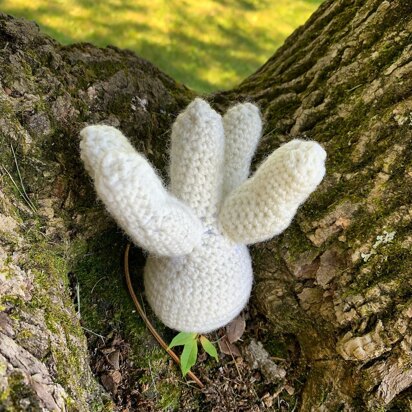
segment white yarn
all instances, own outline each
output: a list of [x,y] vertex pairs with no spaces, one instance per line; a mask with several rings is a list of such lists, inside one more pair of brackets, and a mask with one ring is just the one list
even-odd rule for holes
[[195,99],[177,119],[173,126],[170,173],[171,182],[169,194],[148,162],[136,151],[119,131],[110,126],[90,126],[82,130],[81,155],[86,168],[94,180],[97,193],[118,223],[131,237],[134,242],[150,252],[145,269],[144,279],[146,296],[155,313],[167,326],[180,331],[205,333],[225,325],[238,315],[249,299],[253,279],[250,255],[245,245],[267,239],[279,233],[289,225],[297,209],[321,181],[325,172],[325,152],[317,143],[295,140],[280,147],[262,164],[251,178],[247,179],[251,160],[261,133],[261,122],[258,109],[250,103],[239,104],[230,109],[223,118],[201,99]]
[[296,140],[283,145],[269,156],[260,166],[253,176],[229,194],[225,200],[220,213],[220,222],[222,230],[226,236],[239,243],[252,244],[266,240],[284,231],[290,224],[298,208],[302,204],[321,182],[325,173],[325,166],[326,152],[317,142]]
[[195,99],[184,112],[178,116],[172,128],[171,145],[170,177],[171,182],[169,191],[192,208],[205,224],[211,223],[212,216],[216,216],[221,199],[222,192],[224,151],[224,134],[221,116],[210,108],[206,102],[200,99]]
[[249,175],[251,161],[261,135],[262,126],[260,117],[259,110],[255,105],[248,103],[239,104],[229,109],[223,118],[224,131],[225,135],[225,148],[224,189],[223,187],[224,197],[246,180]]
[[97,193],[119,225],[127,232],[134,242],[150,252],[162,255],[174,256],[190,253],[194,247],[200,244],[203,228],[200,221],[189,207],[168,193],[153,169],[144,157],[137,153],[120,131],[110,126],[89,126],[81,131],[82,140],[80,145],[81,151],[81,157],[85,164],[86,168],[94,179],[95,187]]

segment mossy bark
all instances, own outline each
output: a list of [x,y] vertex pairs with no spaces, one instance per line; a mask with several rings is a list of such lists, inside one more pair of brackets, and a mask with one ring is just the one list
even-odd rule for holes
[[[327,175],[319,190],[302,207],[290,228],[275,240],[253,247],[256,282],[252,301],[267,318],[273,335],[295,335],[306,371],[304,388],[298,402],[301,411],[368,410],[411,410],[412,360],[412,299],[411,208],[412,188],[412,0],[340,0],[326,1],[304,26],[298,29],[263,67],[233,90],[212,95],[208,98],[219,111],[240,100],[254,100],[261,108],[266,124],[256,163],[282,143],[298,136],[322,142],[328,154]],[[82,299],[93,307],[96,289],[124,311],[118,316],[140,347],[148,345],[158,358],[162,357],[140,323],[136,324],[118,277],[120,250],[125,241],[99,203],[78,159],[78,131],[86,124],[102,122],[120,127],[162,172],[165,168],[170,125],[176,115],[195,95],[132,53],[114,48],[99,49],[86,44],[63,47],[40,33],[35,25],[3,15],[0,19],[0,74],[1,204],[0,224],[1,248],[0,383],[2,404],[10,408],[39,408],[85,410],[111,408],[89,370],[85,337],[69,293],[68,272],[76,274]],[[101,307],[79,311],[91,329],[102,330]],[[164,405],[173,405],[172,388],[165,387]]]
[[[153,365],[162,354],[137,318],[119,277],[121,273],[120,257],[125,240],[97,201],[88,177],[84,172],[78,154],[79,130],[87,124],[103,122],[120,127],[159,169],[163,169],[166,159],[167,131],[176,114],[192,99],[193,93],[156,69],[153,65],[130,52],[109,48],[103,50],[87,44],[63,47],[41,33],[35,24],[0,14],[0,139],[1,143],[0,230],[1,241],[0,254],[1,267],[0,278],[0,409],[13,410],[63,410],[64,406],[70,410],[86,411],[110,407],[110,401],[93,377],[89,367],[85,333],[102,333],[107,319],[102,315],[108,308],[95,308],[95,297],[105,291],[111,304],[123,309],[113,321],[127,323],[135,337],[135,357],[150,357]],[[75,307],[70,295],[69,278],[71,272],[79,289],[79,301]],[[173,392],[169,386],[164,392],[167,397]],[[84,330],[79,321],[79,314],[83,319]]]

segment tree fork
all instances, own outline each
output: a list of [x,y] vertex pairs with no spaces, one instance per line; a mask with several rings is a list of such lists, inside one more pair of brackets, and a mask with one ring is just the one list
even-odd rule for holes
[[[282,143],[297,137],[320,141],[328,152],[327,175],[320,188],[300,210],[290,229],[276,239],[252,249],[256,282],[253,301],[269,321],[271,334],[295,334],[308,375],[298,405],[301,411],[411,409],[412,361],[411,347],[412,287],[412,208],[412,0],[341,0],[325,2],[306,24],[294,32],[268,62],[235,89],[210,95],[209,99],[220,111],[237,101],[252,100],[260,106],[265,120],[264,134],[256,159],[257,163]],[[86,341],[68,291],[67,259],[77,241],[117,230],[96,199],[78,158],[79,130],[87,124],[104,123],[119,127],[162,172],[167,162],[168,130],[175,116],[196,95],[132,53],[111,47],[102,50],[86,43],[63,47],[41,33],[35,24],[0,14],[0,136],[1,146],[0,237],[1,282],[0,347],[0,401],[7,407],[27,398],[34,407],[59,408],[76,405],[77,410],[89,410],[92,403],[104,403],[104,396],[92,377],[87,361]],[[19,193],[26,189],[28,199]]]

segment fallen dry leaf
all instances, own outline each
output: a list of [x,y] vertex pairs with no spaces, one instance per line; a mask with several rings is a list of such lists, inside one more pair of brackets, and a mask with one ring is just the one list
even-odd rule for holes
[[112,378],[114,383],[118,385],[121,381],[122,380],[122,376],[120,372],[119,371],[115,371],[111,373]]
[[118,371],[113,371],[108,374],[102,375],[101,377],[101,381],[105,389],[110,392],[114,395],[117,393],[117,388],[120,383],[122,379],[122,374]]
[[241,315],[239,315],[226,326],[226,331],[227,337],[230,343],[233,343],[239,340],[243,334],[245,330],[246,324],[244,317]]
[[115,351],[116,349],[113,347],[109,347],[111,348],[105,348],[101,349],[101,352],[106,355],[107,355]]
[[226,354],[230,356],[239,357],[241,356],[241,353],[238,347],[234,344],[229,342],[229,341],[226,335],[223,338],[218,341],[218,345],[221,352],[221,353]]
[[295,392],[294,388],[290,385],[289,386],[288,384],[284,386],[284,388],[287,392],[289,395],[293,395]]
[[116,371],[117,370],[119,369],[119,362],[120,352],[117,350],[111,353],[107,356],[108,360]]

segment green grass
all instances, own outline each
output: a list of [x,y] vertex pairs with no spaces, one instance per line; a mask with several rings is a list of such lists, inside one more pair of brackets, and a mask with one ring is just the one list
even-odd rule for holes
[[118,0],[0,0],[0,11],[36,21],[45,32],[64,44],[85,41],[101,46],[112,44],[122,48],[128,48],[152,62],[175,79],[200,92],[206,92],[233,87],[265,62],[295,28],[304,23],[322,0]]

